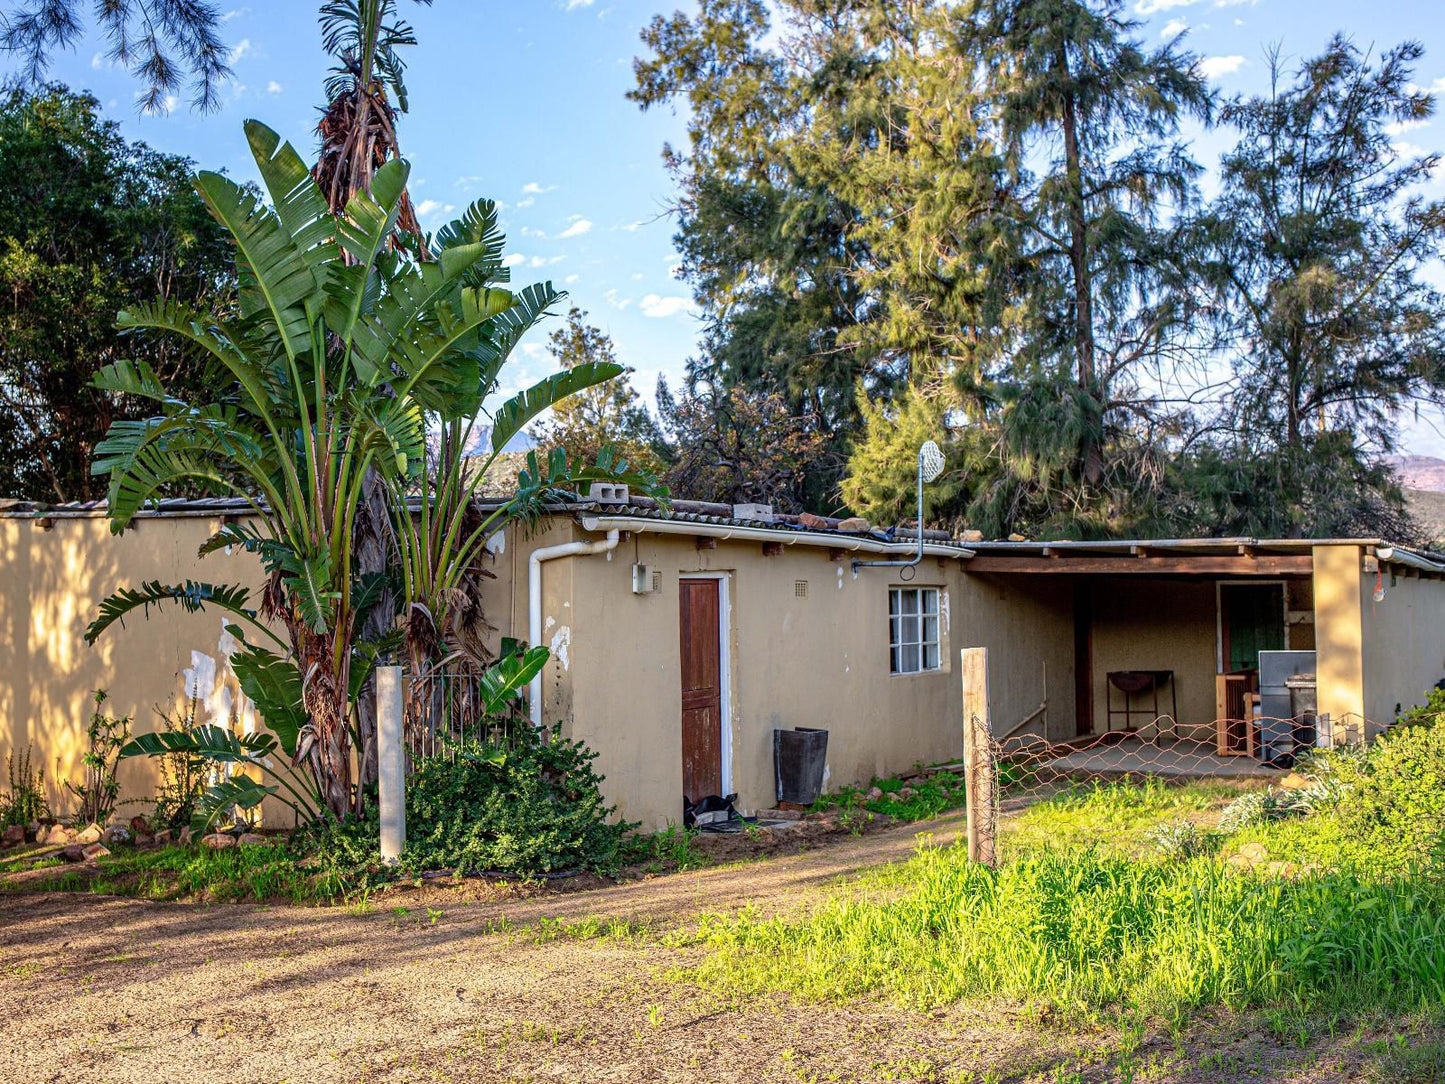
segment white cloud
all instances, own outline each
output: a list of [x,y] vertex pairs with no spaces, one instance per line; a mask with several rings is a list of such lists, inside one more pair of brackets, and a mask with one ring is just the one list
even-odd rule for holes
[[241,59],[250,53],[252,49],[252,44],[249,38],[243,38],[231,51],[229,59],[229,63],[234,64]]
[[566,0],[565,6],[565,10],[570,11],[582,8],[591,7],[596,0]]
[[635,232],[642,227],[644,223],[640,220],[626,224],[620,228],[627,232]]
[[1214,80],[1226,75],[1238,72],[1245,62],[1245,58],[1240,55],[1206,57],[1200,61],[1198,67],[1201,74],[1207,79]]
[[268,82],[266,89],[269,94],[280,94],[283,90],[283,85],[274,80]]
[[527,195],[536,195],[546,193],[555,190],[557,186],[553,185],[544,186],[537,182],[529,182],[522,187],[522,192]]
[[641,299],[640,309],[644,316],[652,318],[666,318],[690,311],[692,307],[692,303],[688,298],[680,296],[671,296],[665,297],[655,294],[648,294]]
[[565,257],[559,255],[550,257],[535,256],[530,259],[529,266],[533,268],[540,268],[546,266],[553,265],[562,261]]
[[1137,0],[1135,10],[1138,14],[1146,16],[1183,7],[1191,6],[1197,0]]
[[640,273],[635,273],[630,277],[634,281],[640,281],[644,279],[644,274],[639,272]]
[[570,225],[558,235],[558,239],[568,239],[581,236],[591,231],[593,225],[591,221],[575,215]]
[[569,285],[574,284],[579,280],[580,276],[576,272],[568,275],[563,279],[564,283]]
[[104,55],[100,52],[96,52],[91,59],[91,69],[98,71],[103,70],[107,65]]
[[1441,77],[1434,80],[1431,85],[1431,90],[1437,92],[1445,92],[1445,77]]
[[611,305],[620,310],[626,309],[632,302],[632,298],[620,298],[617,289],[609,289],[603,293],[604,299]]
[[425,199],[416,205],[416,213],[419,218],[425,218],[437,213],[449,213],[455,209],[454,205],[431,199]]
[[535,202],[534,197],[528,197],[518,201],[515,206],[520,209],[526,208],[532,206]]
[[1386,133],[1392,136],[1398,136],[1407,131],[1425,126],[1430,122],[1424,119],[1413,118],[1392,123],[1385,126]]
[[534,360],[541,360],[551,356],[549,349],[545,346],[538,342],[524,342],[520,347],[522,354],[528,358]]
[[1188,24],[1184,19],[1178,18],[1173,18],[1160,30],[1160,37],[1164,39],[1171,39],[1182,33],[1188,29]]
[[177,95],[167,95],[163,100],[156,105],[143,111],[148,115],[168,115],[175,109],[179,102]]
[[247,8],[227,10],[221,17],[220,20],[223,23],[228,23],[246,14],[250,10]]
[[1405,158],[1424,158],[1427,154],[1425,148],[1419,145],[1406,141],[1396,141],[1392,143],[1392,147],[1397,154]]
[[526,262],[526,257],[520,254],[515,253],[503,258],[502,265],[506,267],[513,267],[518,266]]

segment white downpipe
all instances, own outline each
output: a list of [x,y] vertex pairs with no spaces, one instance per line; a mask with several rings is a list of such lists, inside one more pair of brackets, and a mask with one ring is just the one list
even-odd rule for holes
[[[616,548],[620,539],[620,530],[609,529],[604,539],[591,542],[571,542],[534,550],[529,559],[529,623],[528,646],[538,646],[543,636],[542,621],[542,563],[563,557],[593,555],[608,552]],[[540,673],[529,683],[528,700],[530,721],[534,727],[542,726],[542,677]]]
[[[618,528],[639,533],[661,533],[709,537],[726,540],[779,542],[786,546],[807,545],[840,549],[845,551],[889,555],[912,555],[917,552],[917,541],[889,543],[874,539],[831,533],[785,529],[700,523],[689,521],[644,519],[640,517],[598,516],[584,515],[581,520],[584,530],[593,531]],[[925,542],[923,549],[924,555],[952,559],[965,559],[975,556],[975,551],[962,546]]]

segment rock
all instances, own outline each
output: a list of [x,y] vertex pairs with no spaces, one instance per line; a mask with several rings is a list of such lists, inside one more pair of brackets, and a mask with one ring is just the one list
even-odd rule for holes
[[153,844],[159,846],[165,846],[170,845],[173,841],[173,832],[169,829],[160,829],[150,839]]
[[131,832],[137,836],[148,831],[150,826],[148,819],[141,815],[136,815],[130,819],[129,825]]
[[815,530],[826,530],[831,529],[830,522],[826,519],[807,512],[801,512],[798,518],[799,525],[805,528]]
[[82,854],[85,860],[94,860],[111,854],[110,850],[101,843],[97,842],[82,846]]
[[767,812],[767,819],[792,821],[802,819],[803,815],[800,811],[788,809],[777,808]]
[[866,799],[869,801],[878,801],[882,799],[883,793],[879,787],[874,786],[867,792]]
[[1017,533],[1009,534],[1008,541],[1013,542],[1022,542],[1027,541],[1025,536]]
[[102,839],[103,831],[98,824],[92,822],[83,829],[79,831],[75,838],[75,842],[85,844],[98,843]]
[[1308,779],[1299,773],[1291,771],[1279,783],[1281,788],[1289,790],[1303,790],[1309,788],[1312,784]]
[[967,543],[974,543],[983,541],[983,535],[982,531],[975,529],[965,529],[960,536],[961,540]]
[[237,841],[240,846],[249,846],[264,845],[269,842],[266,836],[255,832],[246,832],[241,835]]
[[151,835],[142,832],[137,834],[134,838],[135,843],[137,847],[147,847],[152,845],[154,839]]
[[50,826],[44,835],[43,843],[50,845],[65,845],[75,841],[75,832],[63,825],[57,823]]
[[85,857],[84,853],[85,847],[77,842],[66,846],[59,852],[60,856],[69,862],[78,862],[83,861]]
[[193,837],[193,833],[190,827],[184,827],[180,829],[178,840],[183,845],[189,845],[192,841]]
[[1251,842],[1243,845],[1239,848],[1239,853],[1245,856],[1252,862],[1259,862],[1268,859],[1268,850],[1262,843],[1256,842]]
[[871,525],[868,520],[860,517],[851,517],[838,522],[836,529],[841,531],[854,532],[866,532],[872,530]]
[[7,847],[19,846],[25,842],[25,827],[21,825],[12,825],[6,827],[0,840],[0,845]]
[[1253,864],[1249,857],[1241,853],[1237,853],[1230,856],[1227,861],[1229,866],[1241,869],[1248,869],[1252,868]]
[[905,786],[898,792],[900,800],[905,801],[911,800],[915,793],[912,787]]
[[236,845],[236,839],[232,835],[221,833],[214,833],[202,837],[200,841],[201,845],[213,849],[225,849]]
[[130,842],[132,835],[129,829],[120,825],[111,825],[104,830],[101,841],[105,843],[123,843]]

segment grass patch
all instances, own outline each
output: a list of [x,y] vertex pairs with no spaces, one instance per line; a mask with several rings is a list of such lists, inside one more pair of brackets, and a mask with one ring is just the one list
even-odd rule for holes
[[220,902],[284,902],[296,904],[325,904],[346,901],[355,895],[346,882],[333,874],[305,868],[284,844],[268,844],[215,850],[200,846],[176,846],[143,850],[123,849],[97,860],[94,867],[55,866],[50,874],[3,886],[10,891],[69,891],[165,900],[187,899]]
[[1445,891],[1423,878],[1373,882],[1342,871],[1290,880],[1234,871],[1212,856],[1181,861],[1137,860],[1091,848],[1053,849],[1022,855],[995,871],[968,862],[963,847],[925,848],[899,871],[834,897],[805,919],[761,919],[748,914],[708,926],[702,936],[712,952],[693,974],[702,983],[742,997],[781,989],[808,999],[841,999],[880,994],[914,1007],[931,1008],[969,998],[1008,998],[1076,1019],[1127,1010],[1179,1020],[1206,1004],[1242,1009],[1282,1003],[1320,1011],[1402,1010],[1445,1003]]
[[[938,772],[905,780],[895,778],[873,779],[867,787],[848,786],[820,798],[809,810],[823,812],[840,808],[846,811],[861,810],[884,815],[903,821],[916,821],[932,819],[949,810],[962,809],[966,803],[963,776],[948,772]],[[875,799],[868,798],[869,792],[876,787],[882,796]]]

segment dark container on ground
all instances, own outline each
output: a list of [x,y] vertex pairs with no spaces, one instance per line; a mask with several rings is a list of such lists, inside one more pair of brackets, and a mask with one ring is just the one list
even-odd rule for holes
[[774,748],[776,795],[778,802],[787,802],[805,806],[817,801],[822,793],[829,731],[823,729],[799,727],[791,730],[774,729]]

